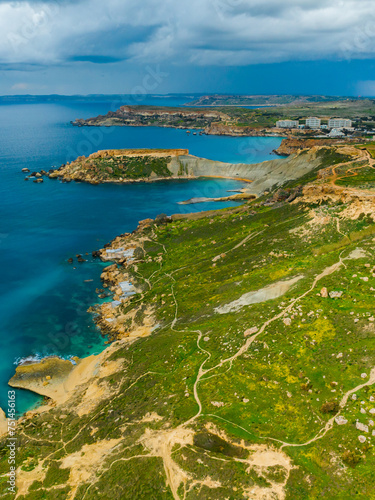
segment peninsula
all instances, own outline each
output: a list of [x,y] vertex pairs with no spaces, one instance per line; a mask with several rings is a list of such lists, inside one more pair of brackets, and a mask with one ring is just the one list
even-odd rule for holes
[[[224,199],[244,199],[261,195],[265,190],[274,189],[288,181],[295,180],[321,167],[327,163],[333,150],[327,147],[318,146],[313,148],[297,149],[297,152],[287,158],[271,160],[255,164],[235,164],[200,158],[189,154],[188,150],[129,149],[117,150],[105,150],[94,153],[87,157],[81,156],[74,161],[49,172],[42,171],[39,175],[43,174],[52,179],[59,179],[65,182],[78,181],[94,184],[107,183],[151,182],[181,179],[190,179],[202,177],[213,177],[239,179],[251,183],[242,189],[242,195],[233,195]],[[341,157],[341,153],[336,153],[336,157]]]
[[253,108],[239,107],[235,105],[211,106],[202,107],[198,106],[170,107],[144,106],[138,105],[134,106],[126,105],[102,115],[86,119],[79,118],[71,123],[75,126],[146,126],[167,127],[185,129],[190,133],[191,130],[198,130],[202,133],[213,135],[244,136],[283,136],[312,137],[328,133],[326,129],[314,130],[309,127],[296,130],[280,129],[275,126],[277,122],[283,119],[306,122],[309,116],[317,117],[323,121],[327,122],[333,117],[350,119],[359,136],[365,136],[372,133],[375,127],[375,104],[373,99],[357,99],[317,100],[304,98],[297,100],[285,100],[281,105]]

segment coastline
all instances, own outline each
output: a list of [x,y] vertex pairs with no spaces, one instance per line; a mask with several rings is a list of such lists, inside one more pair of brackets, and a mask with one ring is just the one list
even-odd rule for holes
[[[155,327],[152,310],[145,311],[141,325],[132,324],[137,308],[127,315],[120,310],[123,304],[128,303],[133,293],[141,293],[142,287],[133,281],[134,276],[130,277],[126,269],[129,265],[133,265],[136,251],[143,253],[144,236],[142,231],[156,222],[150,218],[140,222],[138,228],[131,234],[127,233],[114,239],[97,253],[103,262],[113,263],[105,268],[100,277],[112,293],[112,301],[94,305],[88,310],[97,314],[96,323],[104,336],[106,335],[112,343],[99,354],[79,359],[75,357],[76,367],[70,361],[59,358],[47,358],[35,363],[17,366],[15,375],[11,380],[9,385],[29,390],[53,400],[53,404],[65,402],[78,386],[80,380],[86,381],[89,374],[94,374],[101,362],[106,359],[106,353],[110,352],[116,342],[128,342],[151,334]],[[285,179],[285,174],[292,171],[294,176],[298,173],[301,177],[305,172],[304,168],[296,169],[296,165],[302,162],[297,155],[291,159],[275,160],[247,166],[251,167],[260,174],[261,181],[258,187],[258,195],[264,191],[269,183],[264,181],[265,171],[275,171],[275,166],[280,166]],[[231,200],[235,201],[252,200],[258,196],[244,188],[240,193],[220,198],[214,198],[215,202]],[[308,165],[308,171],[316,167],[317,163],[316,158],[317,151],[315,149],[307,158],[303,157],[302,167]],[[247,182],[250,187],[258,183],[246,178],[230,177],[222,175],[210,176],[205,174],[204,177],[231,178]],[[182,180],[180,177],[143,180],[125,180],[121,182],[152,182],[164,180]],[[185,218],[197,219],[206,216],[210,212],[201,212],[197,214],[185,215]],[[222,163],[193,157],[195,161],[207,162],[215,164]],[[131,320],[132,328],[127,330],[123,325],[127,320]],[[21,418],[40,411],[40,407],[24,414]],[[171,221],[180,219],[181,215],[172,216]],[[27,376],[35,370],[38,375],[31,377]],[[183,177],[182,179],[193,179],[203,176]],[[194,201],[188,200],[180,203],[187,204]],[[59,376],[53,375],[57,369]],[[121,263],[121,272],[117,267]],[[274,179],[270,182],[274,185]]]
[[[127,280],[133,291],[124,293],[124,279],[132,280],[126,270],[128,265],[134,265],[133,250],[141,248],[144,240],[143,230],[157,222],[151,218],[140,222],[137,228],[132,232],[116,237],[103,248],[97,251],[102,262],[110,264],[101,272],[101,280],[111,291],[112,301],[100,303],[96,302],[88,309],[86,314],[96,312],[95,322],[99,328],[103,337],[108,337],[107,346],[98,354],[93,354],[82,358],[74,357],[70,360],[64,359],[58,356],[48,356],[36,361],[18,365],[13,376],[8,383],[10,387],[27,390],[44,397],[47,401],[37,406],[24,412],[16,421],[20,423],[48,410],[52,407],[63,405],[72,397],[81,386],[94,382],[88,393],[84,395],[81,405],[77,410],[79,416],[89,413],[102,397],[101,390],[97,388],[95,380],[109,376],[119,370],[119,363],[108,359],[120,348],[141,338],[149,336],[157,326],[151,309],[147,312],[141,325],[133,321],[133,327],[126,331],[121,324],[128,319],[134,319],[138,307],[133,307],[131,313],[127,316],[121,312],[121,306],[127,303],[135,292],[141,293],[141,288],[133,285]],[[8,430],[7,418],[4,411],[0,407],[0,437],[4,436]],[[119,273],[117,269],[117,264],[121,264],[123,273]],[[206,214],[210,212],[199,212],[198,215]]]
[[[114,183],[118,184],[139,183],[204,178],[218,178],[239,180],[243,182],[247,181],[247,185],[242,191],[244,199],[251,195],[255,197],[261,196],[265,191],[306,174],[320,164],[319,155],[324,146],[314,146],[307,150],[297,149],[296,153],[284,158],[279,158],[268,160],[258,163],[228,163],[202,158],[188,154],[176,154],[176,150],[164,150],[162,158],[160,152],[151,150],[135,152],[135,150],[105,150],[94,153],[87,157],[80,157],[74,161],[49,172],[41,171],[38,175],[45,175],[52,179],[58,179],[64,182],[74,181],[95,184]],[[239,195],[229,196],[228,201],[238,201]]]
[[[137,229],[131,234],[118,236],[98,252],[103,262],[113,262],[103,270],[101,277],[113,294],[113,300],[92,307],[88,310],[98,315],[97,323],[103,335],[107,335],[111,344],[103,350],[100,354],[82,358],[75,358],[77,365],[73,366],[70,361],[59,358],[45,358],[38,362],[17,367],[15,376],[11,380],[9,385],[29,390],[51,399],[51,405],[64,403],[81,383],[88,380],[91,375],[97,376],[99,364],[104,362],[116,343],[131,342],[139,338],[150,335],[155,327],[152,310],[147,311],[143,318],[143,323],[127,331],[123,326],[125,319],[134,319],[135,311],[127,316],[120,311],[122,304],[128,302],[130,296],[123,297],[124,289],[120,286],[124,283],[131,284],[136,292],[141,292],[136,283],[130,283],[130,278],[127,272],[119,272],[116,264],[130,264],[133,260],[133,254],[138,249],[142,250],[144,237],[138,238],[140,232],[145,228],[155,223],[151,218],[140,222]],[[259,171],[260,166],[261,187],[258,186],[258,195],[264,191],[269,183],[264,182],[265,171],[275,171],[275,166],[279,166],[284,175],[291,171],[295,177],[297,173],[301,176],[305,173],[304,169],[296,170],[296,166],[301,161],[297,155],[292,158],[272,160],[256,164],[245,165]],[[202,177],[230,178],[248,183],[250,187],[258,183],[246,178],[232,177],[221,175],[205,175],[184,177],[141,179],[137,180],[127,179],[118,183],[151,182],[166,180],[187,180]],[[241,193],[220,198],[214,198],[215,202],[231,200],[236,201],[250,200],[258,197],[244,188]],[[319,150],[314,149],[307,158],[303,157],[302,167],[308,165],[308,172],[317,166],[316,155]],[[173,221],[183,218],[197,219],[206,216],[210,212],[200,212],[196,214],[191,214],[171,216]],[[27,418],[31,415],[44,411],[44,405],[25,413],[20,419]],[[29,380],[25,383],[31,365],[38,373],[34,380]],[[210,164],[231,165],[189,156],[196,161],[202,161]],[[53,376],[54,371],[51,366],[56,368],[62,373],[58,376]],[[133,252],[125,256],[129,250]]]

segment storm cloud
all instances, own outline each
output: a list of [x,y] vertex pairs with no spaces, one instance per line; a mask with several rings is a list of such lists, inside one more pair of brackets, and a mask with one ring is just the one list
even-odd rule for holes
[[85,0],[76,2],[57,1],[41,2],[0,2],[0,62],[4,64],[27,63],[46,65],[64,62],[85,60],[98,63],[126,60],[145,63],[166,61],[170,63],[201,65],[243,65],[294,60],[310,60],[322,58],[364,58],[373,56],[375,49],[375,20],[372,1],[364,0],[290,0],[283,2],[272,0],[213,0],[165,1],[145,0],[141,2],[131,0]]
[[33,72],[38,69],[45,70],[64,66],[82,71],[83,65],[93,65],[99,71],[106,65],[120,65],[124,72],[129,68],[144,67],[149,64],[161,64],[165,67],[186,68],[231,68],[302,61],[348,61],[374,58],[375,49],[375,17],[371,0],[263,0],[156,0],[132,0],[24,1],[11,2],[0,0],[0,70]]

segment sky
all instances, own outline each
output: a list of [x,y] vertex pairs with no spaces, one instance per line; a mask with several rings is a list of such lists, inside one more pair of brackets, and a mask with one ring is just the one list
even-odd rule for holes
[[373,0],[94,0],[8,1],[0,0],[0,95],[24,94],[163,93],[200,93],[283,94],[375,95],[375,13]]

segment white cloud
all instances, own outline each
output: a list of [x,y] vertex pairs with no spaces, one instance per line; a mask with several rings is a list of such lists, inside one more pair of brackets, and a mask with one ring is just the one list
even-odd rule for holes
[[141,2],[134,0],[83,0],[76,2],[0,2],[0,63],[7,64],[25,63],[46,65],[57,64],[82,57],[100,56],[98,63],[120,58],[143,63],[166,62],[201,65],[245,65],[255,63],[297,60],[369,58],[375,56],[375,18],[372,0],[267,0],[145,0]]
[[28,89],[28,87],[29,87],[27,83],[16,83],[12,85],[11,89],[12,91],[16,91],[20,90],[22,91]]

